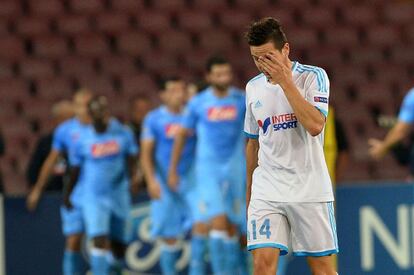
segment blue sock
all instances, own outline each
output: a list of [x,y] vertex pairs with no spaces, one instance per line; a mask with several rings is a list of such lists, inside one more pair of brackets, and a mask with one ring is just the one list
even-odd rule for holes
[[225,266],[226,274],[238,274],[237,271],[240,264],[240,245],[238,241],[238,237],[232,237],[224,240],[225,260]]
[[207,237],[205,236],[197,235],[193,235],[191,241],[191,254],[190,258],[189,275],[203,275],[205,274],[206,264],[204,259],[206,248],[207,241]]
[[68,250],[64,250],[63,265],[63,274],[66,275],[80,275],[82,271],[82,256],[80,252],[76,252]]
[[91,251],[91,255],[90,260],[91,270],[93,275],[109,275],[110,266],[107,260],[107,257],[108,251],[103,249],[92,248]]
[[212,269],[214,275],[225,274],[225,260],[224,260],[226,253],[224,249],[224,241],[228,236],[226,231],[215,230],[211,230],[209,236],[209,252]]
[[161,269],[163,275],[174,275],[178,273],[176,269],[176,263],[179,257],[180,249],[177,245],[163,245],[161,249],[160,261]]
[[107,255],[106,259],[110,267],[110,274],[113,275],[121,275],[124,267],[125,266],[124,259],[116,258],[111,251]]

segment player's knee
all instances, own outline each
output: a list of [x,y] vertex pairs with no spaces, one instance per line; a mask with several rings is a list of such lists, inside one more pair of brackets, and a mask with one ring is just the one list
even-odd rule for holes
[[173,246],[177,243],[177,239],[173,239],[169,238],[171,239],[163,239],[163,243],[164,243],[169,246]]
[[196,235],[207,236],[209,231],[209,227],[208,224],[204,223],[195,223],[193,226],[192,231],[193,235]]
[[238,235],[238,229],[237,225],[231,224],[229,226],[228,233],[230,237],[232,237]]
[[108,240],[106,236],[98,236],[93,238],[93,246],[96,248],[103,249],[107,249],[108,247]]
[[221,216],[217,216],[212,219],[211,224],[212,229],[216,230],[220,230],[227,231],[229,226],[227,217],[224,215],[219,215]]
[[322,260],[320,261],[313,261],[311,265],[311,267],[312,275],[337,275],[336,271],[331,261]]
[[271,274],[276,274],[276,263],[273,257],[266,256],[265,254],[259,254],[261,255],[256,255],[253,260],[254,266],[254,273],[255,275],[264,274],[262,275]]
[[73,235],[67,236],[65,245],[67,250],[73,251],[75,252],[79,252],[81,249],[82,238],[82,234],[77,234]]

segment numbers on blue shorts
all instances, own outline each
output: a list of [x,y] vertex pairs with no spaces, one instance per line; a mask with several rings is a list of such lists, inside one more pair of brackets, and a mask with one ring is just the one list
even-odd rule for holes
[[[259,230],[259,234],[262,236],[266,236],[267,239],[269,239],[271,235],[270,226],[270,219],[265,219]],[[256,220],[252,220],[251,222],[252,228],[252,239],[255,240],[257,239],[257,229]]]

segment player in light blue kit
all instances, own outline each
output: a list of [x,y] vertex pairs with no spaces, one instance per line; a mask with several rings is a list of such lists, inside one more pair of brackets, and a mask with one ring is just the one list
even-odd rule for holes
[[[237,225],[241,225],[244,207],[241,203],[245,201],[243,188],[245,182],[243,153],[245,140],[243,136],[243,120],[245,112],[244,93],[236,88],[230,87],[232,76],[231,66],[226,60],[220,57],[213,57],[208,61],[207,68],[208,73],[207,80],[212,85],[190,100],[188,104],[182,129],[176,137],[169,174],[169,180],[172,185],[178,180],[177,169],[181,153],[184,147],[185,140],[189,133],[195,132],[197,137],[196,152],[196,182],[200,195],[200,199],[204,206],[211,230],[203,233],[210,236],[208,244],[214,274],[239,274],[237,270],[241,265],[237,262],[244,257],[240,257],[240,248]],[[198,253],[203,250],[204,245],[200,243],[200,247],[192,253]]]
[[92,274],[103,275],[109,274],[111,268],[115,274],[121,274],[124,255],[129,238],[127,223],[131,204],[130,189],[137,190],[135,172],[138,149],[132,131],[113,118],[110,119],[106,97],[100,96],[94,98],[89,102],[88,107],[93,126],[82,136],[82,140],[78,143],[73,153],[70,157],[72,163],[70,184],[64,198],[67,208],[72,207],[69,198],[80,172],[82,174],[83,180],[82,190],[83,194],[81,204],[87,235],[94,242],[91,251],[91,264]]
[[[149,113],[145,118],[141,141],[141,163],[145,176],[148,190],[152,200],[151,205],[152,237],[161,239],[163,243],[160,262],[162,274],[177,274],[176,264],[181,249],[177,242],[180,237],[182,238],[186,230],[186,219],[193,225],[193,235],[197,236],[199,228],[202,227],[200,210],[196,198],[193,165],[195,149],[195,137],[193,133],[188,137],[178,169],[180,180],[179,184],[175,186],[168,186],[167,180],[172,148],[175,137],[183,121],[183,110],[186,98],[186,84],[182,79],[175,77],[164,79],[162,86],[162,93],[161,97],[164,104]],[[195,258],[196,253],[192,253],[190,263],[190,275],[200,274],[199,270],[203,270],[203,265],[199,263],[199,259]],[[192,246],[199,241],[196,237],[192,239]]]
[[[88,102],[92,96],[90,92],[85,90],[80,90],[75,94],[73,99],[75,112],[76,117],[68,120],[59,125],[55,130],[52,143],[52,148],[50,153],[42,166],[39,177],[33,189],[29,195],[27,201],[27,208],[33,212],[36,208],[44,190],[48,182],[49,177],[55,164],[60,157],[67,156],[71,152],[83,134],[89,126],[90,118],[87,112],[87,106]],[[73,192],[71,199],[73,207],[71,210],[61,206],[62,227],[64,235],[66,238],[65,250],[63,260],[63,275],[77,275],[81,274],[83,265],[82,257],[80,252],[81,248],[81,242],[84,230],[84,225],[82,217],[82,213],[80,208],[81,192],[82,183],[79,183]]]

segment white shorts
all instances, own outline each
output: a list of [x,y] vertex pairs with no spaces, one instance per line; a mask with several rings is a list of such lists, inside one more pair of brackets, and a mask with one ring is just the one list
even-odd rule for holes
[[303,203],[293,203],[273,202],[261,200],[252,200],[249,205],[248,212],[247,234],[248,238],[248,250],[267,247],[275,248],[279,248],[282,256],[287,254],[290,245],[294,256],[326,256],[339,253],[334,212],[333,202]]

